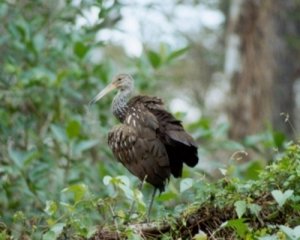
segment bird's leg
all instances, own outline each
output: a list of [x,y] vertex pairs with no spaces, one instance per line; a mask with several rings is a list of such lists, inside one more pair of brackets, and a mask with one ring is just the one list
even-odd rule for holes
[[148,209],[147,216],[147,222],[151,221],[150,220],[150,215],[153,203],[153,201],[155,197],[157,189],[155,186],[154,189],[150,202]]

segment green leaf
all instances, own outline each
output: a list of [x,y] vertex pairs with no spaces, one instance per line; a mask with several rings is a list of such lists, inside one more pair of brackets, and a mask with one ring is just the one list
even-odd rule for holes
[[244,223],[245,219],[239,218],[241,219],[235,219],[224,222],[221,226],[222,228],[224,227],[228,227],[233,228],[240,238],[244,238],[248,230],[248,227],[246,223]]
[[240,218],[244,215],[244,214],[246,211],[246,202],[244,201],[238,201],[234,203],[235,209],[237,213],[239,219]]
[[68,213],[73,213],[75,210],[76,209],[74,205],[64,202],[60,202],[59,204],[61,207],[65,208],[70,212]]
[[273,234],[275,235],[267,235],[262,237],[258,237],[258,240],[278,240],[278,239],[277,235]]
[[208,238],[207,234],[204,232],[200,230],[199,231],[197,234],[193,236],[193,240],[207,240]]
[[137,240],[141,240],[143,239],[139,233],[133,229],[129,227],[129,229],[128,227],[125,231],[126,237],[126,239]]
[[132,200],[134,200],[134,193],[132,189],[128,186],[124,184],[120,184],[118,185],[121,190],[122,190],[125,195],[127,199]]
[[4,65],[4,69],[6,73],[7,72],[10,74],[18,74],[16,73],[20,72],[20,67],[13,64],[7,63]]
[[100,142],[97,140],[82,140],[84,141],[80,141],[76,146],[74,151],[75,155],[80,155],[82,152],[91,148],[98,144]]
[[219,168],[219,170],[223,176],[226,176],[228,171],[227,169],[223,168]]
[[107,186],[108,185],[111,183],[112,177],[110,176],[105,176],[103,179],[103,184]]
[[262,207],[257,204],[248,204],[247,206],[252,214],[253,214],[257,217],[259,216],[260,210],[261,212]]
[[118,185],[124,185],[128,187],[130,187],[130,182],[128,177],[124,175],[120,175],[122,176],[118,176],[114,178],[118,180],[117,181],[113,183],[116,183]]
[[24,19],[20,19],[17,23],[16,21],[16,28],[21,36],[21,39],[23,43],[24,43],[28,41],[30,37],[30,28],[26,21]]
[[16,150],[12,148],[9,148],[8,151],[10,157],[16,165],[18,167],[21,169],[29,165],[32,161],[34,159],[38,156],[39,153],[35,150],[27,151],[28,152],[20,151]]
[[67,137],[64,130],[59,126],[57,125],[52,124],[50,127],[51,130],[53,134],[57,141],[61,142],[65,142],[67,141]]
[[45,45],[45,36],[41,34],[37,34],[34,36],[33,43],[34,41],[34,45],[37,49],[38,50],[40,51],[43,50],[43,49]]
[[79,184],[75,184],[68,187],[62,190],[62,192],[72,192],[74,195],[74,201],[77,202],[81,201],[84,197],[87,192],[88,192],[88,188],[85,184],[81,183]]
[[16,165],[17,167],[22,168],[23,166],[24,153],[20,151],[18,151],[12,148],[9,148],[8,150],[9,156],[13,161]]
[[70,122],[69,120],[66,130],[68,138],[74,138],[79,136],[80,132],[80,128],[81,126],[79,121],[75,120],[71,120]]
[[292,190],[288,190],[283,193],[282,192],[281,190],[273,190],[271,193],[275,200],[281,208],[283,206],[288,199],[289,198],[293,195],[294,191]]
[[285,139],[285,135],[283,133],[276,131],[274,131],[272,135],[273,135],[273,137],[274,145],[278,148],[284,147],[283,146]]
[[166,55],[170,52],[170,46],[164,43],[160,43],[159,50],[159,56],[160,54],[161,58],[166,59]]
[[52,226],[50,230],[43,235],[42,240],[50,240],[57,239],[63,230],[63,229],[65,225],[65,223],[58,223],[53,226]]
[[24,160],[24,165],[26,166],[31,165],[29,164],[41,154],[36,150],[30,150],[32,151],[28,151],[25,155]]
[[74,46],[73,50],[76,55],[77,56],[81,59],[85,56],[89,49],[89,47],[83,43],[81,42],[76,42],[74,45]]
[[0,235],[0,239],[3,240],[11,239],[11,238],[10,234],[9,234],[7,229],[3,229],[2,231],[1,229]]
[[150,50],[150,51],[147,52],[147,56],[153,68],[157,68],[159,67],[161,63],[161,59],[159,55],[155,52]]
[[46,206],[44,210],[47,214],[51,216],[55,213],[56,213],[57,209],[58,209],[57,204],[53,201],[46,201]]
[[193,179],[189,178],[184,178],[186,179],[182,179],[180,183],[180,193],[181,193],[187,190],[192,187],[194,182]]
[[25,214],[21,211],[17,211],[13,216],[13,222],[15,223],[20,222],[26,220],[26,218]]
[[157,201],[161,201],[163,202],[172,200],[177,198],[177,194],[173,192],[165,192],[161,194],[156,198]]
[[247,165],[246,169],[242,173],[244,178],[248,180],[248,179],[255,180],[259,179],[259,171],[260,173],[263,169],[263,165],[261,161],[250,161]]
[[289,239],[290,240],[299,240],[300,238],[300,226],[297,226],[293,229],[283,225],[281,225],[280,228],[283,233],[286,234]]
[[167,58],[167,62],[170,62],[175,59],[181,56],[187,52],[189,48],[190,47],[186,47],[179,49],[172,52],[171,52]]

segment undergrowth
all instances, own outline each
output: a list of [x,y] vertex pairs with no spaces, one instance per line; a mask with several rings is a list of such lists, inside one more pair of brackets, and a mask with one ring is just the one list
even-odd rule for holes
[[226,177],[214,184],[208,184],[209,191],[207,200],[201,203],[195,203],[183,213],[183,218],[189,230],[188,234],[194,235],[201,230],[211,239],[219,238],[230,239],[234,239],[238,238],[245,239],[300,239],[300,190],[299,186],[300,174],[300,146],[296,144],[291,144],[287,149],[283,156],[269,164],[259,175],[258,180],[252,180],[244,181],[237,178],[230,178]]
[[[198,192],[200,200],[192,204],[177,218],[170,216],[158,221],[156,227],[150,227],[148,226],[137,228],[138,230],[132,231],[134,224],[126,224],[110,230],[104,225],[91,239],[101,236],[101,239],[115,239],[128,237],[132,239],[134,235],[136,239],[141,239],[141,237],[149,239],[210,239],[249,239],[269,240],[284,239],[295,240],[300,239],[300,190],[299,186],[300,174],[300,146],[297,144],[290,144],[282,156],[269,164],[264,170],[259,173],[257,180],[242,180],[234,177],[226,176],[215,183],[202,182],[203,185]],[[196,184],[193,188],[197,188]]]

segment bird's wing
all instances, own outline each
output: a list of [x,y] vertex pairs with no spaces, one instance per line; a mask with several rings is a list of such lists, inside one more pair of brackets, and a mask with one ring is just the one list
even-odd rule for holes
[[163,102],[160,98],[155,97],[143,96],[137,96],[131,100],[132,105],[136,102],[142,103],[153,115],[159,125],[159,129],[158,133],[160,140],[164,143],[170,160],[170,164],[171,172],[175,177],[180,177],[182,173],[183,162],[189,166],[194,167],[198,162],[197,144],[194,140],[184,129],[180,121],[175,118],[172,114],[166,111],[164,107]]
[[133,108],[127,115],[124,121],[124,123],[113,128],[108,137],[108,143],[117,159],[133,174],[137,176],[141,181],[145,180],[162,191],[164,190],[164,186],[170,175],[170,166],[167,152],[164,145],[156,135],[156,131],[159,126],[157,120],[154,115],[141,105],[139,108]]

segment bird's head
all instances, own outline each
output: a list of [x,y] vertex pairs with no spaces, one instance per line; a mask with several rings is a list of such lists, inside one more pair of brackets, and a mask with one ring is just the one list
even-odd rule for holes
[[118,75],[114,77],[111,83],[101,91],[91,100],[90,104],[96,103],[99,100],[114,89],[118,89],[120,91],[126,91],[131,92],[133,89],[134,81],[132,77],[128,74],[118,74]]

